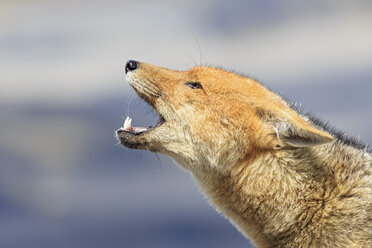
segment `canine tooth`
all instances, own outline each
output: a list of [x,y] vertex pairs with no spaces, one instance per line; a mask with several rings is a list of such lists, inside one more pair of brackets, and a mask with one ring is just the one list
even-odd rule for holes
[[123,126],[124,130],[127,130],[131,128],[131,124],[132,120],[128,115],[125,121]]

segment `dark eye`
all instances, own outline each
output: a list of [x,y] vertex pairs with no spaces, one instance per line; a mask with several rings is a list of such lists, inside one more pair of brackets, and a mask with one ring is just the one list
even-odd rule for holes
[[187,82],[186,85],[190,87],[192,89],[202,89],[202,85],[198,82]]

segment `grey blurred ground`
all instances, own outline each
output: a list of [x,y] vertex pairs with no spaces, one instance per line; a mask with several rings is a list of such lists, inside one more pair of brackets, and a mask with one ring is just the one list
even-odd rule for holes
[[133,117],[135,125],[150,124],[156,121],[156,115],[138,99],[124,80],[123,69],[126,60],[134,59],[181,70],[201,63],[220,66],[254,76],[273,89],[338,127],[368,143],[372,143],[372,105],[370,97],[372,89],[372,1],[366,1],[252,1],[114,1],[2,1],[0,3],[0,228],[0,247],[72,247],[249,247],[249,241],[245,240],[233,226],[208,205],[189,174],[176,167],[170,159],[147,152],[128,150],[118,146],[113,134],[128,114]]

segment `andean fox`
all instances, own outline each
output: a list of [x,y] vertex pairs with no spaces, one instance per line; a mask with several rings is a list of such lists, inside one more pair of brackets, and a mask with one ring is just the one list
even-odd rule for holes
[[211,203],[224,215],[247,237],[258,247],[372,247],[372,154],[369,148],[347,139],[312,117],[304,114],[294,108],[288,102],[253,79],[220,69],[206,66],[198,66],[185,71],[177,71],[131,60],[126,65],[125,70],[127,79],[139,96],[154,108],[160,117],[157,125],[153,127],[133,127],[129,116],[117,133],[117,137],[123,146],[135,149],[143,149],[168,155],[174,159],[180,166],[191,172]]

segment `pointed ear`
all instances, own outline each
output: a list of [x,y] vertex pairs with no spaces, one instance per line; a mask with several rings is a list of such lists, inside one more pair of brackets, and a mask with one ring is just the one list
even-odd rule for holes
[[332,136],[327,133],[320,130],[303,121],[297,123],[293,123],[288,121],[276,121],[272,123],[276,136],[274,143],[274,149],[279,149],[283,146],[302,147],[306,147],[318,145],[326,143],[332,141]]

